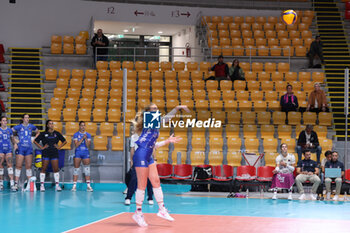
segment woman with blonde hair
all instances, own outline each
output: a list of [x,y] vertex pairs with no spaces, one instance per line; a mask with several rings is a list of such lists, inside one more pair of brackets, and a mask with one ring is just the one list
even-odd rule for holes
[[[155,198],[159,206],[158,216],[169,221],[175,221],[169,214],[164,205],[163,197],[163,193],[160,185],[160,181],[156,165],[152,156],[154,149],[172,143],[178,142],[181,139],[172,135],[167,140],[156,143],[156,141],[159,135],[159,128],[148,127],[144,127],[144,112],[151,112],[147,114],[152,114],[152,121],[157,118],[159,119],[160,114],[157,105],[151,103],[142,113],[138,113],[135,118],[134,125],[135,132],[140,133],[140,136],[136,143],[138,147],[133,156],[133,164],[136,170],[137,178],[137,188],[135,197],[136,199],[136,212],[132,217],[137,224],[142,227],[148,226],[144,219],[142,211],[142,204],[144,199],[146,186],[147,186],[147,178],[151,181]],[[163,122],[168,122],[176,113],[178,111],[182,109],[188,112],[190,112],[187,106],[181,105],[176,107],[160,120]]]

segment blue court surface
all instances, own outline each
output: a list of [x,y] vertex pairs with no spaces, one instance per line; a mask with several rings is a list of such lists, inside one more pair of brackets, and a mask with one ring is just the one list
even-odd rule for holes
[[[130,206],[124,206],[124,196],[122,192],[125,188],[125,184],[94,184],[95,191],[91,193],[85,191],[79,190],[75,193],[68,190],[69,185],[66,185],[66,189],[59,193],[55,192],[52,188],[43,193],[39,192],[33,193],[24,192],[12,193],[6,190],[0,194],[0,202],[1,210],[0,214],[1,224],[1,232],[50,232],[50,233],[67,231],[120,213],[127,212],[131,213],[135,211],[135,203],[133,199]],[[296,200],[290,201],[283,199],[276,200],[255,198],[226,198],[227,193],[220,196],[213,193],[203,193],[189,194],[190,186],[186,185],[162,185],[165,195],[165,204],[172,214],[203,215],[230,216],[263,217],[296,219],[300,218],[305,219],[319,219],[321,224],[322,219],[333,220],[350,220],[350,202],[316,201],[302,201]],[[151,206],[145,201],[143,209],[144,213],[155,213],[159,210],[157,204]],[[349,225],[344,228],[346,233]]]

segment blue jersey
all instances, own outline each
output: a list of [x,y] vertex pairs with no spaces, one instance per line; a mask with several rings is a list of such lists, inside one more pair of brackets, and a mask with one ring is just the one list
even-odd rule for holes
[[1,147],[5,148],[9,148],[10,150],[11,146],[11,138],[13,135],[13,133],[11,129],[10,128],[2,129],[0,126],[0,143]]
[[32,136],[32,132],[37,130],[37,127],[31,124],[29,124],[26,126],[22,125],[24,124],[20,124],[15,126],[12,128],[16,131],[19,138],[19,142],[18,146],[21,147],[32,147],[31,136]]
[[157,139],[159,135],[159,129],[144,128],[139,138],[136,142],[136,144],[140,147],[146,148],[147,149],[153,149],[155,145]]
[[[91,140],[91,134],[87,133],[89,132],[82,133],[79,131],[74,134],[73,138],[74,142],[75,140],[79,141],[84,137],[85,133],[87,137],[87,140]],[[84,140],[79,146],[75,148],[76,153],[78,151],[88,151],[88,148],[86,144],[86,140]]]

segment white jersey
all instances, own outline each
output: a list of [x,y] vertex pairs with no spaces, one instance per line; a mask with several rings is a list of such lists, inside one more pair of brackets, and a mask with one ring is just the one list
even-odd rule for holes
[[[281,154],[280,154],[276,157],[276,161],[277,167],[276,169],[281,173],[293,173],[294,169],[295,161],[295,156],[292,154],[288,153],[286,157],[285,157]],[[282,166],[279,166],[279,165],[281,161],[285,162],[287,165],[286,167]]]
[[136,142],[139,138],[139,135],[135,133],[136,134],[134,134],[131,136],[130,147],[135,149],[135,151],[137,150],[138,146],[136,143]]

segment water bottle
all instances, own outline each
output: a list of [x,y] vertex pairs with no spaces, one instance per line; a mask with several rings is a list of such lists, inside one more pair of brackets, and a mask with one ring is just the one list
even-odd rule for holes
[[347,201],[347,192],[345,192],[344,195],[344,201]]
[[249,189],[247,189],[246,192],[246,198],[250,197],[249,196]]
[[261,187],[260,192],[260,198],[264,198],[264,191]]

